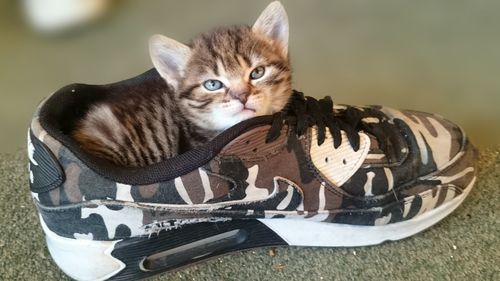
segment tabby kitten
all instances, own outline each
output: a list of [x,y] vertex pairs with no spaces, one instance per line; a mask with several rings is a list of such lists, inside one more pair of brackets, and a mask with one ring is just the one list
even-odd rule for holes
[[278,2],[273,2],[263,12],[253,26],[238,26],[219,28],[194,38],[190,44],[186,45],[161,35],[154,35],[150,41],[150,55],[155,68],[168,85],[139,97],[135,93],[125,92],[117,99],[100,103],[91,108],[71,134],[84,150],[96,156],[105,158],[119,165],[137,167],[153,164],[209,141],[222,131],[244,120],[258,116],[271,114],[282,109],[286,104],[291,94],[291,71],[288,58],[288,19],[283,6]]

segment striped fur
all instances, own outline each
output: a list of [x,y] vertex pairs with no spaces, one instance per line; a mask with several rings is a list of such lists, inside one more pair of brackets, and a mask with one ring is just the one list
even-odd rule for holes
[[[160,35],[153,36],[150,42],[151,57],[156,69],[169,85],[164,91],[156,91],[138,96],[133,93],[125,93],[118,99],[103,102],[93,106],[71,134],[84,150],[99,157],[107,159],[119,165],[137,167],[156,163],[207,142],[222,131],[244,120],[257,116],[272,114],[285,106],[291,94],[291,70],[288,57],[288,22],[286,13],[279,2],[273,2],[267,7],[253,26],[236,26],[219,28],[195,37],[188,46],[174,40]],[[209,91],[202,85],[208,79],[221,81],[224,85],[220,90]],[[264,75],[257,79],[251,79],[250,75],[256,67],[264,67]]]

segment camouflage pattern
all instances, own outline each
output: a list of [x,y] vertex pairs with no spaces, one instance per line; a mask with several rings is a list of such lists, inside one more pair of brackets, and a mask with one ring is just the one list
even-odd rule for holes
[[[470,190],[476,174],[475,162],[476,152],[459,127],[436,115],[412,111],[400,111],[383,107],[372,106],[363,108],[371,116],[362,120],[374,128],[373,133],[360,132],[367,135],[369,151],[361,160],[361,166],[351,173],[342,185],[337,186],[311,160],[313,127],[301,138],[289,133],[285,125],[278,140],[266,144],[265,139],[269,126],[263,125],[247,131],[229,143],[207,164],[172,180],[148,185],[130,185],[113,181],[88,168],[69,149],[47,133],[40,124],[36,115],[31,124],[32,136],[43,142],[56,158],[65,174],[64,184],[46,192],[32,193],[42,219],[50,230],[61,236],[80,239],[113,240],[150,234],[192,223],[257,218],[300,219],[356,225],[377,225],[393,223],[411,219],[439,206]],[[38,152],[29,144],[30,166],[36,165],[33,157]],[[31,183],[38,181],[32,175]],[[346,107],[337,107],[337,112]]]

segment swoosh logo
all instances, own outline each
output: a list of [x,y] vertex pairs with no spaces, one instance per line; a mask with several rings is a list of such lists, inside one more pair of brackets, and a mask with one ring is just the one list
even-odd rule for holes
[[[275,176],[273,180],[274,185],[271,193],[268,194],[267,189],[261,188],[256,188],[251,181],[245,191],[246,195],[243,199],[226,201],[214,203],[209,203],[186,205],[154,203],[143,203],[137,202],[136,204],[142,207],[153,207],[158,210],[183,211],[207,211],[220,209],[231,210],[285,210],[294,210],[303,203],[303,193],[299,186],[293,182],[283,177]],[[247,180],[252,180],[252,174],[251,172]],[[259,190],[266,190],[265,194]]]

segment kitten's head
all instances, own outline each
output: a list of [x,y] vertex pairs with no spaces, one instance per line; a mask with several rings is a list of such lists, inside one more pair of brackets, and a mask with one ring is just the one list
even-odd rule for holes
[[150,41],[150,51],[153,64],[160,74],[174,90],[181,108],[189,119],[200,127],[208,130],[221,131],[243,120],[258,116],[271,114],[280,110],[285,106],[291,94],[291,71],[288,58],[288,19],[283,6],[278,2],[273,2],[263,12],[253,26],[237,26],[217,29],[194,38],[191,44],[187,46],[172,39],[159,35],[153,36]]

